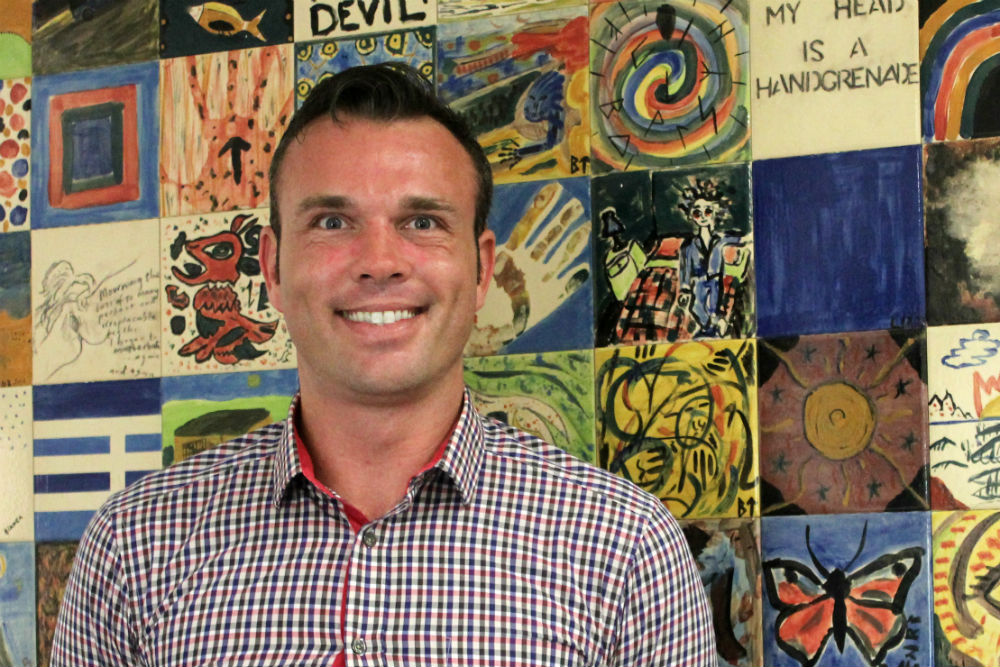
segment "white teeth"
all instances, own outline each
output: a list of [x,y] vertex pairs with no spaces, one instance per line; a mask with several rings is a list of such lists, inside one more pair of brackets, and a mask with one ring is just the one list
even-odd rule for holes
[[363,322],[378,325],[392,324],[402,320],[409,319],[416,316],[415,311],[409,310],[396,310],[394,311],[344,311],[343,314],[346,319],[356,322]]

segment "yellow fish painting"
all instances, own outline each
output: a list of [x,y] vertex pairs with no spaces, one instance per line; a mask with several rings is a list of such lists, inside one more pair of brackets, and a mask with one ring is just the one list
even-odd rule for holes
[[266,12],[266,9],[253,19],[245,20],[236,9],[227,4],[211,1],[199,5],[189,6],[188,12],[200,27],[209,32],[220,35],[229,36],[245,31],[262,42],[266,40],[259,27],[260,22]]

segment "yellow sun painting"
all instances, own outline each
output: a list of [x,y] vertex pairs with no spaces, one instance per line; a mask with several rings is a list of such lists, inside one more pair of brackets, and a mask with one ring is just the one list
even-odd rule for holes
[[923,333],[877,331],[764,341],[761,345],[760,400],[762,504],[764,514],[881,511],[887,509],[927,509],[926,472],[926,384],[922,376]]

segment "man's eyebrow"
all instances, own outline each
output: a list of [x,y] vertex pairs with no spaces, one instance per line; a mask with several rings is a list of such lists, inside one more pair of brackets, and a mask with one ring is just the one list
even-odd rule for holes
[[403,199],[402,203],[403,209],[414,211],[444,211],[453,212],[457,210],[454,205],[445,200],[427,196],[409,196]]
[[352,200],[348,197],[340,195],[315,195],[306,198],[301,201],[296,208],[299,213],[319,208],[334,209],[345,209],[351,206]]

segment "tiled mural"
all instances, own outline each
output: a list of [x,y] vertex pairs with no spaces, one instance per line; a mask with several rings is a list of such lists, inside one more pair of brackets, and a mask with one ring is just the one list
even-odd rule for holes
[[351,2],[328,0],[6,0],[0,14],[0,655],[0,665],[44,666],[69,565],[85,523],[108,495],[140,477],[284,415],[297,384],[295,349],[260,280],[257,242],[268,217],[267,165],[289,117],[317,80],[346,67],[392,59],[413,65],[472,126],[489,157],[497,187],[490,224],[498,236],[496,277],[467,349],[466,380],[480,409],[535,433],[659,496],[681,522],[713,608],[719,667],[1000,667],[1000,217],[1000,0],[378,0]]

